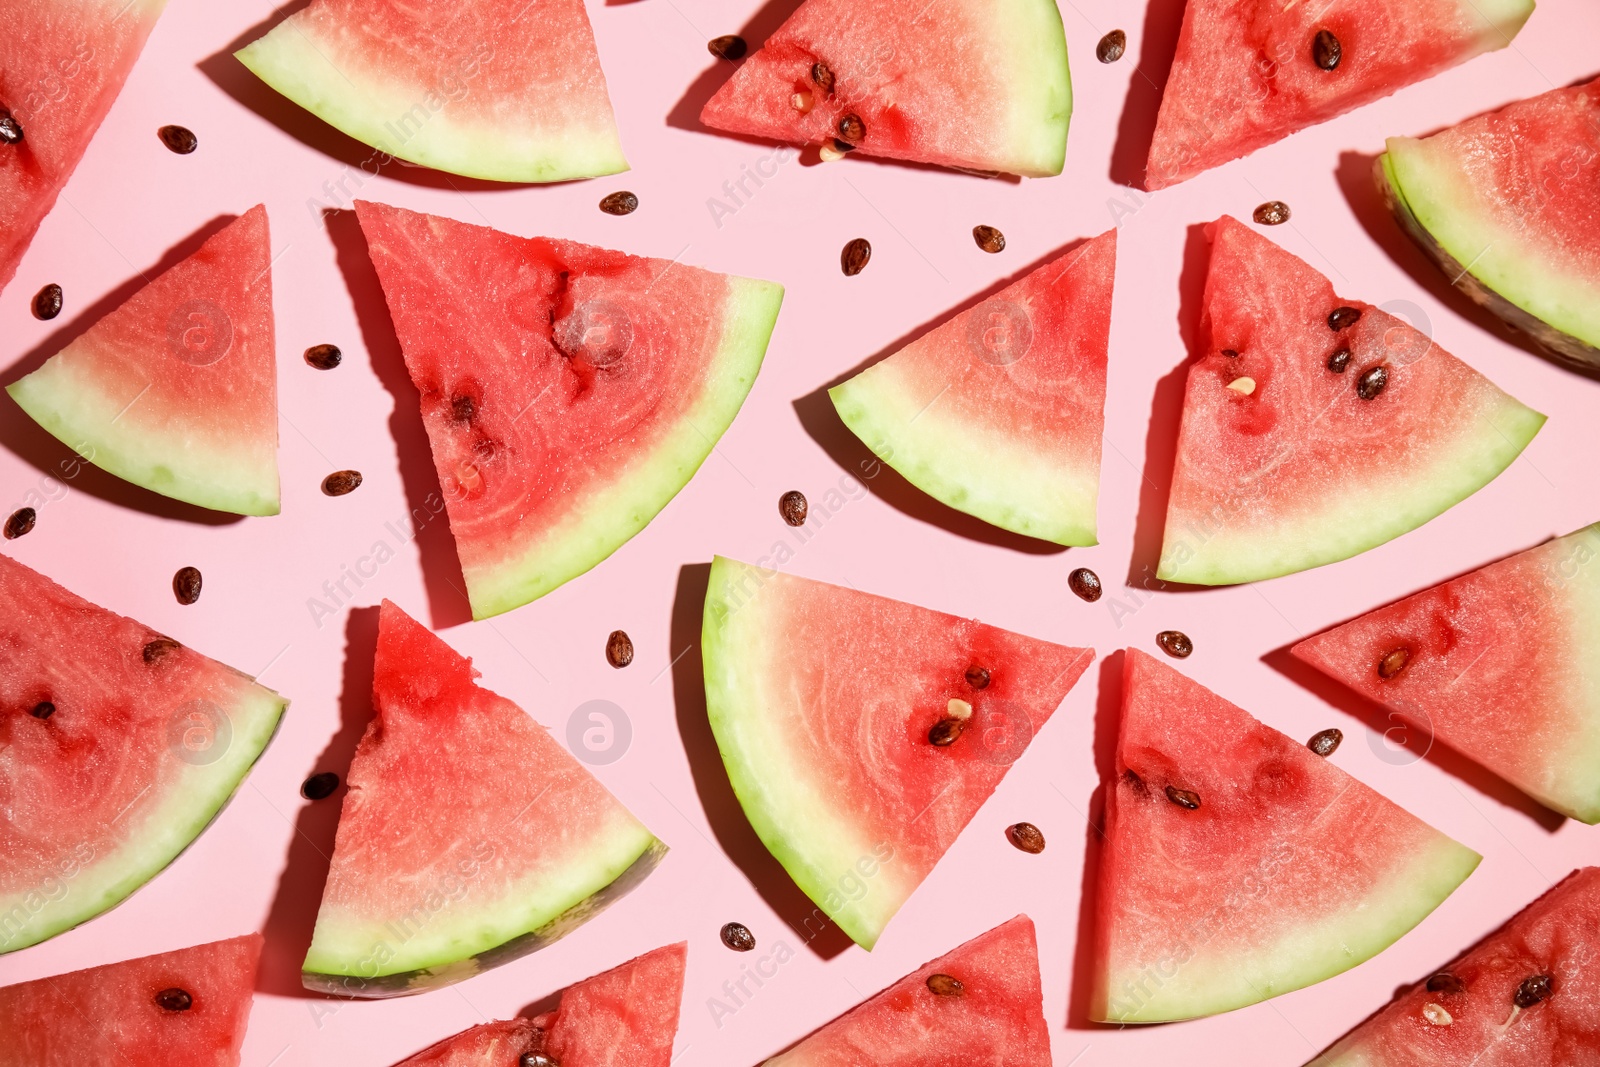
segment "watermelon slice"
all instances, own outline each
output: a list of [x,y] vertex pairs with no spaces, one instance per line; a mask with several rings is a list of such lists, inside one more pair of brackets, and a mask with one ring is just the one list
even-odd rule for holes
[[1096,544],[1096,517],[1116,239],[1115,229],[1081,245],[950,320],[829,392],[842,419],[869,448],[914,484],[946,504],[1014,532],[1069,546]]
[[13,399],[51,434],[103,469],[154,492],[211,509],[247,515],[278,514],[276,369],[270,280],[271,254],[266,211],[258,205],[206,240],[197,251],[154,279],[36,370],[6,388]]
[[1586,867],[1571,874],[1485,940],[1428,979],[1402,991],[1394,1000],[1307,1067],[1432,1067],[1449,1063],[1480,1067],[1600,1067],[1600,868]]
[[438,217],[358,201],[357,210],[421,404],[474,615],[481,619],[527,603],[596,565],[644,527],[690,479],[736,415],[761,364],[783,293],[779,286],[557,240],[522,238]]
[[282,698],[239,673],[122,616],[83,600],[7,556],[0,555],[0,814],[0,954],[51,938],[113,907],[171,863],[216,817],[271,740],[287,704]]
[[1330,978],[1380,952],[1422,920],[1472,872],[1481,857],[1431,828],[1301,744],[1266,726],[1241,709],[1140,651],[1128,650],[1115,780],[1108,787],[1097,928],[1095,1018],[1107,1022],[1148,1023],[1199,1017],[1239,1008]]
[[404,1061],[399,1067],[512,1067],[517,1064],[543,1062],[531,1058],[542,1055],[562,1067],[670,1067],[681,1002],[688,943],[680,942],[648,953],[603,974],[575,984],[562,991],[557,1009],[534,1017],[485,1023],[457,1034]]
[[251,1008],[255,974],[263,942],[259,933],[91,968],[0,988],[0,1067],[80,1067],[87,1062],[212,1067],[237,1067]]
[[268,85],[343,132],[391,157],[460,175],[506,182],[551,182],[627,171],[584,0],[454,0],[450,3],[405,4],[394,0],[316,0],[237,53],[238,59]]
[[1461,290],[1556,355],[1592,370],[1600,366],[1600,197],[1600,81],[1557,89],[1422,139],[1391,138],[1375,169],[1379,187],[1403,228],[1427,251]]
[[1060,646],[931,610],[718,557],[711,567],[704,616],[703,653],[710,722],[734,790],[756,833],[804,892],[856,942],[870,950],[884,927],[941,858],[1091,662],[1093,650]]
[[330,869],[302,977],[308,989],[359,997],[391,997],[447,985],[530,953],[576,928],[641,882],[667,850],[604,786],[515,704],[477,685],[472,664],[386,599],[382,604],[374,674],[375,715],[353,757]]
[[1269,578],[1348,558],[1416,528],[1483,487],[1512,462],[1542,426],[1545,417],[1527,408],[1402,321],[1369,304],[1338,298],[1324,275],[1226,215],[1210,227],[1213,249],[1199,333],[1200,356],[1189,372],[1158,576],[1166,580],[1212,586]]
[[1188,0],[1172,66],[1164,90],[1146,170],[1147,189],[1165,188],[1441,72],[1485,52],[1508,46],[1533,11],[1534,0],[1361,0],[1340,4],[1284,3],[1280,0]]
[[833,147],[837,138],[867,155],[1027,176],[1056,176],[1063,167],[1072,96],[1066,44],[1060,15],[1053,0],[947,0],[938,6],[855,0],[805,0],[705,105],[700,120],[713,128],[777,141]]
[[1050,1040],[1044,1017],[1035,932],[1030,918],[1020,915],[918,969],[766,1063],[770,1067],[848,1067],[866,1063],[881,1067],[929,1067],[936,1064],[983,1064],[998,1067],[1051,1067]]
[[1593,651],[1600,623],[1600,523],[1403,599],[1296,645],[1292,653],[1368,697],[1386,705],[1428,737],[1438,739],[1484,765],[1556,811],[1591,824],[1600,822],[1600,663]]
[[0,0],[0,103],[0,115],[8,114],[21,139],[0,141],[0,247],[0,290],[11,280],[26,249],[117,98],[167,0]]

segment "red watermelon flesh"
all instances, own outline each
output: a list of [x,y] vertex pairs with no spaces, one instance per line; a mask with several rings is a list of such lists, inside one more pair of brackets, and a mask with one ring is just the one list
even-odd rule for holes
[[1378,953],[1421,921],[1472,872],[1481,857],[1428,826],[1301,744],[1142,652],[1128,650],[1115,778],[1108,786],[1097,927],[1095,1018],[1110,1022],[1157,1022],[1198,1017],[1242,1007],[1334,976]]
[[1555,810],[1588,823],[1600,822],[1600,665],[1594,653],[1600,611],[1600,523],[1385,606],[1294,646],[1293,653],[1364,695],[1391,708],[1426,737],[1435,738],[1479,762]]
[[1494,933],[1436,974],[1401,992],[1394,1000],[1307,1067],[1435,1067],[1458,1064],[1468,1067],[1600,1067],[1600,868],[1589,867],[1573,872]]
[[657,259],[644,259],[565,241],[517,237],[487,228],[359,201],[356,207],[421,406],[474,614],[484,618],[527,603],[593,567],[645,526],[692,476],[736,414],[759,369],[782,295],[781,287]]
[[515,1067],[527,1053],[544,1054],[562,1067],[670,1067],[681,1002],[688,943],[682,942],[654,950],[600,975],[572,985],[562,992],[557,1009],[539,1016],[483,1024],[440,1042],[397,1067]]
[[0,290],[11,280],[26,249],[121,90],[167,0],[0,0],[0,106],[23,136],[13,143],[0,142],[0,249]]
[[119,903],[173,861],[215,818],[273,737],[287,702],[245,676],[127,618],[85,601],[7,556],[0,557],[0,858],[0,954],[35,944],[98,915]]
[[330,870],[302,978],[307,988],[357,997],[389,997],[449,984],[539,949],[585,922],[648,875],[667,849],[540,725],[513,703],[479,686],[471,662],[386,600],[382,605],[374,678],[375,714],[352,759]]
[[735,793],[757,834],[807,895],[854,940],[870,950],[889,920],[944,855],[1093,660],[1093,650],[1053,644],[959,617],[718,557],[709,576],[702,638],[709,718]]
[[[939,6],[847,0],[806,0],[705,105],[700,121],[718,129],[785,142],[832,146],[841,137],[863,154],[963,168],[1041,177],[1061,173],[1072,101],[1066,46],[1060,15],[1053,0],[942,0]],[[844,121],[854,117],[859,130]]]
[[[191,1067],[237,1067],[251,1009],[255,974],[263,942],[259,933],[77,971],[0,988],[0,1067],[81,1067],[86,1063],[146,1064]],[[175,1005],[183,1002],[168,991],[180,991],[188,997],[188,1006],[177,1011],[164,1007],[157,997]]]
[[1545,420],[1403,321],[1370,304],[1337,296],[1330,282],[1309,265],[1226,215],[1211,226],[1212,253],[1198,338],[1199,356],[1189,370],[1158,577],[1166,580],[1215,586],[1269,578],[1348,558],[1420,526],[1489,483],[1517,457]]
[[[1146,171],[1146,188],[1160,189],[1247,154],[1299,130],[1381,98],[1481,54],[1508,45],[1534,9],[1533,0],[1359,0],[1343,3],[1284,3],[1280,0],[1188,0],[1174,60],[1165,86]],[[1332,70],[1319,65],[1317,39],[1331,33],[1340,57]]]
[[6,387],[13,399],[44,428],[94,464],[147,489],[203,507],[249,515],[278,514],[276,366],[270,278],[271,250],[266,209],[258,205],[206,240],[192,255],[165,271],[30,374]]
[[951,319],[829,392],[844,422],[872,450],[914,484],[946,504],[1014,532],[1066,545],[1094,545],[1116,241],[1114,229],[1082,244]]
[[1021,914],[927,964],[767,1062],[768,1067],[857,1067],[861,1064],[889,1067],[982,1064],[994,1067],[1048,1067],[1051,1063],[1049,1032],[1044,1017],[1034,923]]

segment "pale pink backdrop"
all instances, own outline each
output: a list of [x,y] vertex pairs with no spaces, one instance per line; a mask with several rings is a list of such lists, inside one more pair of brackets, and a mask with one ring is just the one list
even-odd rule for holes
[[[1131,191],[1182,6],[1180,0],[1063,2],[1077,101],[1064,176],[1020,184],[861,160],[825,166],[695,128],[699,103],[727,73],[705,50],[708,37],[743,30],[755,46],[792,6],[792,0],[659,0],[590,6],[632,173],[546,188],[497,188],[394,165],[376,179],[357,169],[369,153],[263,88],[227,54],[278,18],[270,0],[172,0],[128,86],[0,302],[4,365],[31,365],[129,292],[137,278],[211,220],[266,202],[273,230],[281,402],[283,516],[203,525],[102,475],[84,474],[40,510],[37,530],[4,549],[81,593],[251,672],[293,699],[281,734],[222,818],[175,865],[118,909],[50,942],[0,959],[0,982],[12,982],[265,928],[270,943],[244,1053],[245,1064],[387,1065],[463,1027],[517,1010],[578,979],[677,938],[692,943],[678,1048],[684,1064],[753,1065],[924,961],[1022,910],[1039,924],[1045,1005],[1057,1063],[1297,1066],[1383,1002],[1397,985],[1427,973],[1578,865],[1600,857],[1600,831],[1555,819],[1478,772],[1384,753],[1360,707],[1274,670],[1272,650],[1374,605],[1599,518],[1600,386],[1541,360],[1467,310],[1376,208],[1367,167],[1388,134],[1419,133],[1596,72],[1600,12],[1584,0],[1546,0],[1513,46],[1154,197]],[[796,537],[778,518],[777,497],[795,487],[821,502],[856,454],[809,394],[1056,248],[1121,224],[1100,518],[1102,546],[1040,556],[881,482],[846,501],[797,552],[788,569],[1108,652],[1176,627],[1195,639],[1187,672],[1293,736],[1342,727],[1338,764],[1485,856],[1481,869],[1424,924],[1376,959],[1318,986],[1218,1018],[1142,1030],[1088,1029],[1070,1003],[1079,949],[1087,818],[1097,786],[1095,743],[1115,722],[1094,667],[873,951],[805,943],[783,919],[797,901],[729,802],[693,686],[696,628],[701,571],[681,572],[718,552],[751,560]],[[602,566],[535,604],[489,622],[467,625],[451,543],[442,522],[401,544],[407,511],[436,489],[412,390],[350,218],[325,226],[319,208],[355,194],[527,234],[551,234],[783,282],[789,290],[762,376],[716,455],[655,522]],[[316,621],[308,601],[383,540],[398,554],[358,591],[357,606],[392,597],[474,657],[487,681],[564,737],[572,710],[594,698],[619,704],[632,726],[631,749],[595,772],[674,849],[635,894],[552,948],[445,991],[385,1003],[339,1002],[298,993],[296,967],[309,935],[340,799],[303,802],[297,787],[313,770],[343,771],[368,714],[373,612]],[[1332,277],[1341,294],[1417,308],[1443,345],[1551,417],[1544,431],[1500,480],[1425,528],[1351,561],[1272,582],[1206,592],[1150,593],[1125,584],[1154,558],[1186,350],[1206,257],[1194,224],[1282,197],[1295,215],[1270,235]],[[19,506],[59,455],[7,400],[0,430],[0,511]],[[708,202],[749,168],[775,175],[719,220]],[[67,311],[54,324],[34,321],[27,301],[47,281],[64,285]],[[1020,818],[1038,823],[1050,844],[1040,857],[1013,850],[1001,830]],[[168,586],[174,569],[192,563],[206,575],[202,601],[180,608]],[[737,1006],[722,988],[759,964],[771,974],[780,942],[793,956]],[[1108,595],[1092,606],[1069,595],[1065,576],[1080,564],[1100,572]],[[855,279],[839,273],[839,248],[857,235],[873,242],[872,264]],[[189,158],[168,153],[154,133],[165,122],[191,126],[201,145]],[[639,656],[626,671],[607,667],[602,648],[615,627],[632,634]],[[346,499],[321,496],[319,480],[340,467],[361,470],[366,484]],[[748,923],[760,946],[747,956],[722,948],[716,930],[729,919]],[[324,341],[344,348],[346,364],[329,374],[307,368],[299,353]],[[1115,66],[1095,62],[1095,41],[1113,27],[1128,31],[1129,55]],[[619,188],[639,194],[635,216],[608,218],[595,202]],[[1003,229],[1008,249],[986,256],[969,235],[978,222]]]

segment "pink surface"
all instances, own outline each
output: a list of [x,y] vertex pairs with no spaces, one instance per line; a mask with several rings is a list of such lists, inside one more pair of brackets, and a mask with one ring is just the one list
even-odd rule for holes
[[[266,201],[275,239],[284,512],[279,518],[207,523],[92,471],[62,487],[45,476],[64,453],[6,401],[0,432],[0,511],[48,493],[35,532],[3,548],[81,593],[250,672],[294,700],[279,738],[218,823],[167,872],[114,912],[45,944],[0,959],[3,983],[263,929],[269,938],[244,1063],[389,1065],[468,1025],[514,1013],[563,986],[678,938],[691,943],[679,1052],[685,1064],[753,1065],[920,964],[1022,910],[1038,922],[1046,1008],[1057,1064],[1299,1065],[1383,1002],[1395,986],[1425,974],[1600,850],[1600,831],[1554,818],[1470,767],[1388,753],[1356,703],[1278,672],[1275,650],[1372,606],[1600,518],[1592,458],[1600,447],[1600,384],[1558,369],[1484,327],[1378,210],[1366,159],[1389,134],[1422,132],[1592,74],[1600,11],[1580,0],[1546,0],[1513,46],[1153,197],[1116,184],[1142,162],[1156,95],[1135,60],[1158,82],[1179,18],[1176,0],[1064,6],[1078,98],[1064,176],[1021,184],[857,160],[819,168],[779,150],[692,129],[701,100],[724,78],[703,43],[752,19],[754,0],[590,5],[632,173],[557,187],[506,190],[394,165],[377,178],[359,169],[370,154],[261,87],[226,54],[273,17],[272,0],[172,0],[126,90],[0,301],[8,382],[121,299],[172,245],[217,218]],[[1072,1005],[1087,825],[1114,721],[1116,663],[1092,670],[872,952],[804,940],[781,916],[808,914],[731,805],[696,692],[697,639],[701,564],[715,552],[755,560],[784,543],[795,554],[787,568],[1107,653],[1176,627],[1195,639],[1185,672],[1297,738],[1334,725],[1347,733],[1338,764],[1486,857],[1482,867],[1434,916],[1380,957],[1326,983],[1224,1017],[1144,1030],[1085,1029]],[[511,615],[469,626],[447,528],[435,517],[411,540],[406,515],[437,490],[417,406],[352,217],[324,225],[320,212],[360,196],[525,233],[563,237],[784,282],[789,291],[766,364],[744,411],[700,474],[648,529],[595,571]],[[1204,592],[1150,592],[1182,376],[1206,258],[1193,226],[1275,197],[1289,201],[1295,217],[1271,236],[1330,276],[1341,293],[1424,316],[1439,343],[1551,418],[1523,458],[1488,488],[1421,530],[1348,562],[1259,585]],[[323,879],[339,801],[304,802],[297,787],[315,769],[343,771],[367,716],[375,613],[332,604],[323,589],[349,570],[355,606],[391,597],[476,659],[487,684],[519,702],[564,740],[575,708],[600,698],[626,709],[632,747],[594,771],[674,849],[636,894],[552,948],[450,989],[389,1003],[346,1003],[300,994],[297,974]],[[864,493],[845,477],[860,455],[813,392],[1068,242],[1121,225],[1098,547],[1041,555],[877,478]],[[795,487],[812,498],[811,538],[804,543],[778,517],[777,496]],[[46,281],[64,285],[68,310],[54,324],[34,321],[27,302]],[[1012,849],[1001,830],[1020,818],[1038,823],[1050,842],[1040,857]],[[1107,581],[1107,597],[1090,606],[1067,593],[1067,572],[1084,564]],[[191,563],[207,578],[199,604],[180,608],[169,590],[173,571]],[[855,279],[839,273],[839,247],[857,235],[873,241],[872,263]],[[184,123],[201,138],[194,156],[170,155],[154,134],[162,123]],[[1118,26],[1130,32],[1129,56],[1113,67],[1094,61],[1098,36]],[[321,477],[342,467],[362,470],[366,484],[345,499],[322,496]],[[322,341],[341,345],[347,361],[331,374],[307,368],[299,352]],[[760,946],[745,956],[723,949],[716,932],[729,919],[749,924]],[[630,632],[638,659],[616,672],[603,659],[607,633]],[[597,199],[625,187],[643,202],[632,217],[603,216]],[[977,222],[1002,228],[1009,247],[989,257],[970,238]],[[789,6],[782,0],[746,30],[757,43]],[[396,556],[373,571],[370,558],[381,541]]]

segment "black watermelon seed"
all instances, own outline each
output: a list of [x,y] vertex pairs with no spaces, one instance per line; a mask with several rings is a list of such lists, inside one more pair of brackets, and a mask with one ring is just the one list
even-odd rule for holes
[[193,1000],[190,994],[184,989],[174,987],[161,990],[155,994],[154,1001],[159,1007],[168,1012],[181,1012],[189,1010],[192,1006]]
[[1307,743],[1307,747],[1315,754],[1325,758],[1331,755],[1340,745],[1343,737],[1342,731],[1336,728],[1330,728],[1320,731],[1311,737]]
[[1127,41],[1125,31],[1118,29],[1114,29],[1101,38],[1097,45],[1096,51],[1097,59],[1104,64],[1109,64],[1117,61],[1124,55]]
[[1357,394],[1360,399],[1369,401],[1374,399],[1384,391],[1388,382],[1388,371],[1385,366],[1379,365],[1371,368],[1364,372],[1357,381]]
[[839,120],[837,127],[839,138],[851,145],[859,144],[866,136],[866,128],[860,116],[852,112],[845,115]]
[[871,244],[864,238],[855,238],[846,244],[841,253],[841,269],[846,276],[855,276],[862,272],[870,260],[871,254]]
[[834,138],[832,142],[834,150],[842,153],[846,153],[854,151],[856,146],[854,144],[846,142],[838,138]]
[[462,394],[451,398],[451,416],[454,421],[461,423],[467,423],[471,421],[476,413],[476,404],[470,395]]
[[1165,653],[1174,658],[1186,658],[1193,653],[1193,645],[1191,639],[1181,631],[1170,630],[1158,633],[1156,637],[1157,644]]
[[808,503],[804,494],[797,490],[791,490],[782,495],[779,502],[780,514],[785,522],[792,527],[797,527],[803,525],[808,515]]
[[811,71],[811,78],[814,84],[826,94],[832,94],[835,86],[835,78],[833,73],[827,65],[819,61],[813,64]]
[[530,1051],[522,1054],[518,1061],[519,1067],[559,1067],[558,1062],[545,1053],[537,1051]]
[[147,643],[142,649],[142,660],[148,665],[154,665],[171,653],[181,648],[180,644],[171,638],[159,637]]
[[961,736],[966,724],[965,720],[947,718],[935,723],[929,732],[928,739],[931,744],[937,747],[947,747],[951,745]]
[[621,630],[614,630],[608,637],[605,652],[607,660],[614,668],[620,669],[630,665],[634,658],[634,646],[628,634]]
[[1220,353],[1223,357],[1233,359],[1239,357],[1239,352],[1234,349],[1222,349]]
[[184,155],[192,153],[196,150],[198,141],[196,135],[189,129],[180,125],[166,125],[159,128],[158,135],[165,146],[174,153]]
[[49,283],[40,289],[33,299],[32,304],[32,310],[35,317],[41,320],[51,320],[58,316],[63,308],[63,289],[58,283]]
[[1340,41],[1331,31],[1324,29],[1318,31],[1312,43],[1312,56],[1316,66],[1325,71],[1332,71],[1338,67],[1342,58],[1342,47]]
[[340,777],[336,772],[324,771],[312,775],[303,782],[301,789],[302,796],[310,800],[316,801],[325,799],[334,793],[340,784]]
[[1340,348],[1330,355],[1326,365],[1329,370],[1335,373],[1342,374],[1347,369],[1352,357],[1351,349],[1345,348]]
[[1543,973],[1526,978],[1520,985],[1513,996],[1514,1004],[1520,1008],[1528,1008],[1550,997],[1553,992],[1552,977]]
[[1291,214],[1289,206],[1282,201],[1275,200],[1261,203],[1254,209],[1252,217],[1257,224],[1268,226],[1280,225],[1290,220]]
[[33,530],[36,524],[37,514],[34,508],[24,507],[13,513],[7,520],[4,526],[3,535],[8,540],[22,537]]
[[8,110],[0,107],[0,143],[12,145],[22,142],[24,138],[24,133],[22,127]]
[[1201,800],[1198,794],[1192,791],[1179,789],[1169,784],[1165,789],[1166,795],[1170,802],[1187,810],[1198,810],[1201,806]]
[[625,216],[637,210],[639,203],[638,197],[630,191],[620,191],[609,194],[600,200],[599,207],[602,212],[615,216]]
[[988,225],[979,225],[974,227],[972,232],[975,242],[982,251],[993,254],[1003,251],[1006,245],[1005,237],[999,229]]
[[1465,983],[1456,975],[1446,972],[1439,972],[1429,978],[1426,984],[1426,989],[1430,992],[1453,994],[1465,992],[1466,988]]
[[738,35],[723,35],[708,41],[708,49],[714,56],[731,62],[741,58],[748,52],[748,45],[744,38]]
[[1045,839],[1041,832],[1034,824],[1027,822],[1020,822],[1008,827],[1006,831],[1007,838],[1014,847],[1029,854],[1040,854],[1045,848]]
[[30,710],[32,717],[43,720],[49,718],[55,713],[56,709],[55,705],[49,701],[41,701]]
[[977,690],[982,690],[987,688],[991,681],[991,674],[988,669],[974,664],[965,671],[964,677],[969,686]]
[[722,927],[720,933],[721,939],[726,946],[734,951],[743,952],[752,951],[756,946],[756,940],[752,932],[744,924],[736,922],[729,922]]
[[333,497],[343,496],[352,492],[362,484],[362,476],[359,472],[352,470],[343,470],[329,475],[322,481],[322,490],[324,494]]
[[173,591],[179,603],[186,606],[196,603],[201,595],[203,580],[201,572],[193,566],[186,566],[176,572],[173,579]]
[[307,364],[316,369],[323,370],[330,370],[339,366],[342,361],[342,352],[337,346],[330,344],[319,344],[305,350],[304,359]]
[[952,976],[937,972],[926,980],[927,988],[936,995],[942,997],[961,996],[964,992],[964,984]]
[[1328,326],[1335,331],[1341,331],[1357,323],[1362,316],[1361,310],[1348,306],[1340,306],[1330,313],[1327,319]]
[[1094,602],[1099,600],[1103,594],[1102,584],[1096,573],[1088,568],[1077,568],[1070,573],[1068,579],[1069,587],[1074,594],[1086,602]]
[[1377,671],[1380,678],[1389,679],[1399,674],[1408,664],[1411,654],[1407,647],[1402,646],[1394,649],[1385,654],[1378,663]]

